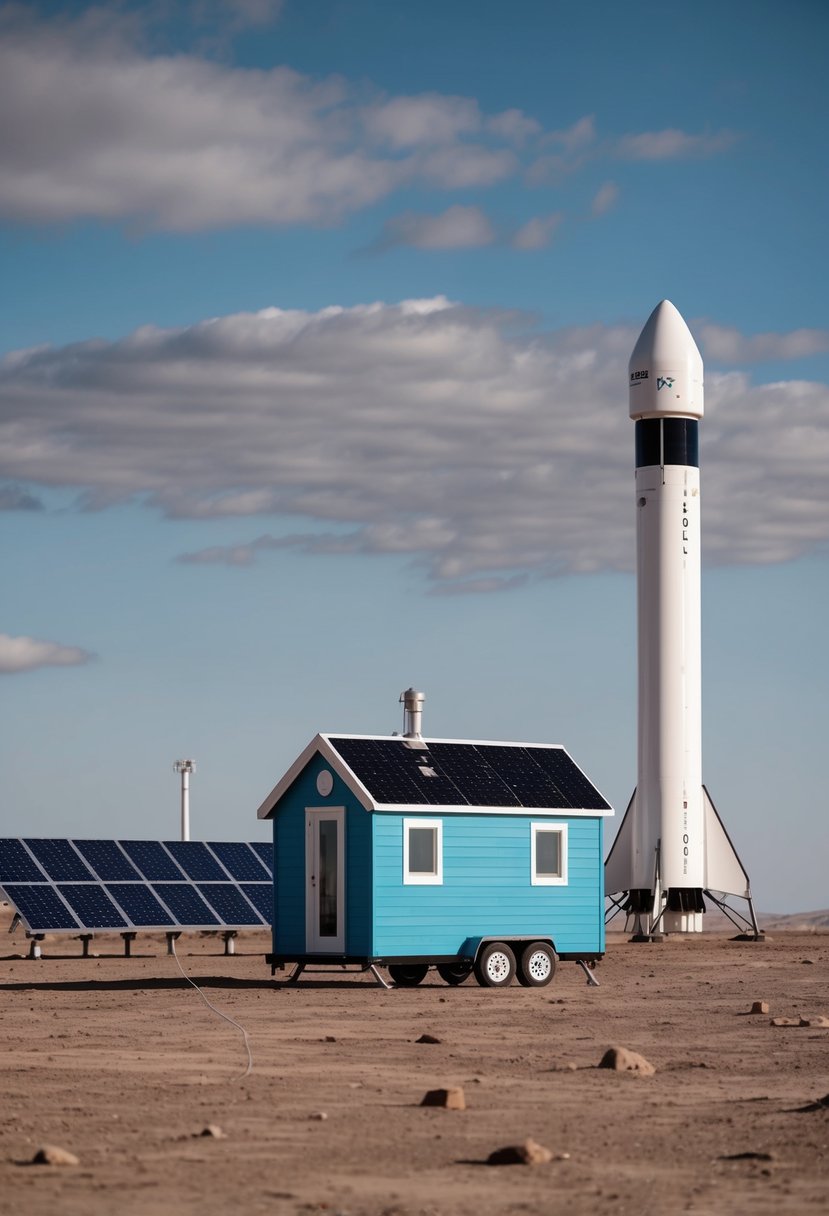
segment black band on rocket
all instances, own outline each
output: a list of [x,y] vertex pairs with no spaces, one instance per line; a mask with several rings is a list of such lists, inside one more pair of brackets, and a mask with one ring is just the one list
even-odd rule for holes
[[698,420],[676,417],[637,420],[635,424],[635,463],[637,468],[659,465],[674,465],[699,467]]

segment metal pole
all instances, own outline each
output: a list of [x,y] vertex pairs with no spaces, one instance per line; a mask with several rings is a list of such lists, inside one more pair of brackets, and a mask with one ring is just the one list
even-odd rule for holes
[[189,766],[184,766],[181,772],[181,841],[189,841],[190,837],[189,812]]
[[173,767],[181,776],[181,841],[189,841],[190,837],[189,792],[189,778],[191,773],[195,772],[195,761],[191,759],[183,759],[175,762]]

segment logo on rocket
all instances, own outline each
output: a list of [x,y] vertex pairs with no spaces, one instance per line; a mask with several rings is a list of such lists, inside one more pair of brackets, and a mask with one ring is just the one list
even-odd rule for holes
[[672,388],[675,381],[675,377],[657,377],[657,391],[658,391],[665,387]]

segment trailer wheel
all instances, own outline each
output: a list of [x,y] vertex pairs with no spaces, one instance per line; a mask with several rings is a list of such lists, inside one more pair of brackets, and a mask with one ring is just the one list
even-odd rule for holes
[[472,971],[472,963],[468,960],[464,960],[456,963],[438,964],[437,969],[439,975],[449,985],[456,986],[462,984],[468,978]]
[[474,972],[477,982],[483,987],[505,987],[511,983],[516,971],[516,961],[512,950],[506,943],[498,942],[492,942],[483,947],[480,951],[474,963]]
[[427,975],[429,965],[423,964],[398,964],[388,966],[389,975],[396,985],[403,987],[411,987],[419,985]]
[[554,977],[556,966],[556,955],[549,945],[543,942],[534,942],[525,947],[520,957],[518,965],[518,981],[525,987],[542,987],[548,985]]

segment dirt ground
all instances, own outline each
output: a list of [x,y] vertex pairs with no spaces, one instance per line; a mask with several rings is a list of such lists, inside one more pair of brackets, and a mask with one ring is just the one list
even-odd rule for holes
[[[593,989],[575,964],[561,964],[552,985],[544,989],[447,987],[435,976],[419,988],[384,991],[368,977],[335,971],[307,976],[292,988],[270,981],[265,934],[240,937],[237,956],[224,958],[220,939],[195,935],[179,940],[179,960],[214,1005],[248,1031],[253,1068],[239,1030],[213,1012],[183,979],[161,936],[141,936],[124,959],[120,937],[96,939],[97,957],[79,958],[79,942],[47,938],[42,961],[29,961],[24,933],[7,936],[0,950],[0,1212],[28,1216],[140,1216],[151,1213],[340,1213],[344,1216],[413,1216],[444,1213],[643,1213],[792,1214],[829,1212],[829,1104],[829,1028],[771,1026],[769,1016],[829,1015],[829,934],[778,933],[764,943],[736,943],[723,934],[642,946],[612,934]],[[530,1136],[563,1158],[535,1167],[485,1165],[490,1152]],[[595,1067],[610,1044],[641,1052],[658,1070],[648,1078]],[[425,1090],[462,1085],[466,1111],[420,1107]],[[35,1166],[30,1159],[42,1144],[60,1145],[80,1158],[77,1166]],[[748,1015],[754,1000],[768,1001],[771,1015]],[[223,1139],[199,1135],[209,1123],[221,1126]],[[425,1032],[440,1043],[415,1042]]]

